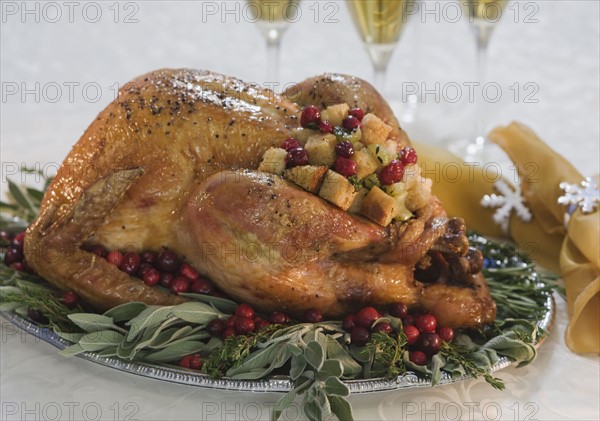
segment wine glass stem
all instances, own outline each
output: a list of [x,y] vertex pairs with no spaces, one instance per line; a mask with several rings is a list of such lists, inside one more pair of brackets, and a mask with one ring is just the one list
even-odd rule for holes
[[486,83],[487,71],[487,55],[489,42],[494,26],[487,24],[479,24],[475,23],[473,26],[476,38],[477,56],[477,81],[481,90],[481,95],[476,96],[475,104],[474,126],[473,128],[474,132],[472,138],[481,140],[485,138],[487,110],[487,102],[485,98],[485,90],[483,89]]
[[276,83],[279,81],[279,61],[281,38],[284,30],[270,27],[265,31],[267,46],[267,82]]
[[385,85],[387,65],[387,63],[384,65],[379,65],[375,64],[374,67],[374,80],[375,88],[381,93],[383,93]]

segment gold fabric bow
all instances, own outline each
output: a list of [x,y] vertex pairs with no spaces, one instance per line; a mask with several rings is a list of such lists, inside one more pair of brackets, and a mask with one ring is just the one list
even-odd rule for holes
[[[600,353],[600,210],[585,214],[578,208],[572,215],[566,229],[564,223],[565,207],[558,204],[558,198],[564,194],[559,185],[562,181],[578,185],[584,178],[575,167],[541,141],[532,130],[519,123],[513,123],[505,127],[498,127],[490,133],[489,138],[506,152],[516,166],[520,178],[522,195],[533,216],[530,222],[523,221],[512,211],[509,222],[509,237],[536,263],[561,274],[565,284],[570,322],[565,335],[565,342],[571,350],[577,353]],[[499,225],[493,222],[494,209],[482,207],[480,203],[483,196],[495,193],[493,185],[499,178],[499,174],[490,171],[491,166],[476,166],[463,163],[460,159],[446,151],[426,145],[416,145],[423,174],[434,179],[434,192],[442,201],[449,215],[463,217],[470,228],[489,236],[502,237],[503,233]]]

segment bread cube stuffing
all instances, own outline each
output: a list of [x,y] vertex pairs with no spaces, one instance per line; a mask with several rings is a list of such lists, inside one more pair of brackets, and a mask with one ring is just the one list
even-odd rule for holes
[[420,177],[419,176],[419,181],[411,188],[409,190],[405,202],[407,209],[411,211],[415,211],[420,209],[424,207],[430,201],[431,197],[432,180]]
[[369,189],[365,188],[361,188],[357,193],[351,205],[347,210],[347,211],[351,213],[360,214],[364,200],[368,194],[369,193]]
[[342,126],[342,121],[346,118],[348,114],[349,108],[348,104],[343,103],[327,107],[326,109],[321,112],[321,120],[325,121],[326,120],[335,126]]
[[310,192],[315,194],[319,191],[325,175],[328,169],[324,166],[310,166],[299,166],[286,170],[284,174],[285,178],[291,181],[297,185]]
[[275,174],[281,176],[284,172],[286,168],[286,163],[287,151],[281,148],[276,148],[272,147],[267,150],[264,154],[261,162],[257,170],[260,171]]
[[347,210],[351,205],[357,195],[354,185],[341,175],[331,170],[327,170],[326,174],[319,192],[319,196],[342,209]]
[[382,145],[386,143],[387,137],[391,131],[392,127],[383,122],[383,121],[373,114],[368,113],[363,119],[362,122],[362,142],[367,145],[372,144],[378,144]]
[[383,226],[386,226],[390,224],[395,215],[396,200],[378,187],[374,186],[368,193],[363,202],[361,210],[361,214],[379,224]]
[[306,143],[305,148],[309,156],[309,163],[314,166],[322,166],[331,167],[334,163],[336,157],[335,146],[337,144],[337,140],[335,136],[331,134],[320,134],[309,137]]
[[362,179],[375,172],[379,166],[379,162],[371,152],[367,149],[362,149],[355,152],[351,159],[356,162],[357,166],[357,175],[358,179]]

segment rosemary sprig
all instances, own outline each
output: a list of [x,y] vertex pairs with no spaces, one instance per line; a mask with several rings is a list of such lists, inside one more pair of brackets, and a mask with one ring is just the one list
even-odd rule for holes
[[407,348],[407,341],[402,329],[400,332],[392,337],[384,333],[379,332],[372,335],[370,342],[366,345],[363,354],[371,356],[372,360],[372,364],[370,370],[371,377],[377,377],[394,378],[407,372],[402,355]]
[[475,378],[482,376],[486,382],[496,389],[502,390],[506,387],[502,380],[492,375],[489,370],[477,366],[469,357],[473,351],[466,347],[452,343],[447,343],[443,342],[440,352],[446,359],[447,361],[463,367],[468,375]]

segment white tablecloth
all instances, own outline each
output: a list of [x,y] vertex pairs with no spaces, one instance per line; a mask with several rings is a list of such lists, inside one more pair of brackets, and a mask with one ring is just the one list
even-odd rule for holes
[[[97,113],[113,99],[117,87],[137,75],[161,67],[199,67],[233,75],[249,81],[265,83],[265,49],[263,39],[247,17],[243,3],[187,1],[86,2],[1,2],[0,63],[2,89],[0,134],[3,184],[6,177],[35,184],[35,177],[16,174],[15,167],[24,164],[52,172]],[[599,3],[595,1],[525,1],[513,4],[499,24],[490,45],[488,80],[502,93],[497,102],[488,104],[490,126],[517,119],[533,127],[550,145],[571,160],[586,176],[599,172],[600,107]],[[278,395],[226,392],[193,388],[133,376],[77,359],[60,358],[51,346],[20,332],[2,320],[0,348],[0,382],[1,420],[79,420],[83,419],[124,420],[204,419],[209,420],[266,419]],[[561,419],[599,420],[600,368],[598,356],[577,356],[568,351],[562,341],[567,318],[565,303],[558,297],[557,323],[534,364],[521,369],[509,368],[498,374],[506,381],[507,391],[495,391],[480,380],[426,390],[412,390],[351,396],[357,420],[516,419],[556,420]],[[439,144],[467,133],[471,114],[466,83],[474,81],[474,42],[465,22],[452,22],[455,16],[449,2],[426,2],[410,22],[390,65],[386,96],[397,104],[407,89],[417,87],[425,104],[419,105],[416,123],[406,126],[413,138]],[[342,1],[303,1],[301,19],[291,26],[284,39],[281,60],[281,81],[292,82],[326,71],[345,72],[370,79],[370,65]],[[294,407],[287,414],[290,419],[298,418]]]

